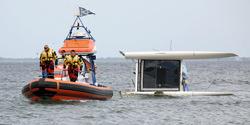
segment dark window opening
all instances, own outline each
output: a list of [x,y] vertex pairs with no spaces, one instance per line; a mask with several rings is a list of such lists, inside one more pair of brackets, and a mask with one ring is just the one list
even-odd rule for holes
[[178,88],[179,90],[180,78],[180,61],[178,60],[144,60],[143,73],[143,88]]

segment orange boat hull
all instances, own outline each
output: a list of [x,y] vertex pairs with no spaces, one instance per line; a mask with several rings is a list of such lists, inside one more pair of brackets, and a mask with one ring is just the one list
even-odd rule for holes
[[30,83],[23,87],[22,94],[33,101],[48,100],[58,101],[69,100],[106,100],[112,98],[113,94],[113,91],[111,87],[101,86],[102,85],[96,86],[90,85],[87,83],[83,83],[75,82],[65,81],[50,79],[45,79],[41,78],[41,79],[34,80]]

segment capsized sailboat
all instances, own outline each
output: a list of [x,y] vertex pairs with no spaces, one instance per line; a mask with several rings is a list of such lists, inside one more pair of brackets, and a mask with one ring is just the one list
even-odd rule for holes
[[135,86],[134,91],[126,91],[121,94],[128,95],[151,95],[174,96],[219,96],[234,95],[230,92],[215,92],[189,91],[186,83],[182,66],[183,64],[183,60],[188,59],[206,59],[217,58],[234,57],[238,55],[232,53],[224,52],[202,51],[174,51],[140,52],[123,52],[119,52],[127,59],[133,59],[137,60],[136,65]]
[[[101,85],[97,83],[96,78],[95,64],[96,54],[95,56],[96,49],[95,44],[95,40],[88,29],[84,25],[80,17],[83,16],[88,15],[88,13],[80,11],[80,15],[77,15],[75,20],[65,40],[63,46],[59,50],[60,55],[62,56],[59,61],[59,65],[55,67],[55,72],[54,79],[45,78],[35,79],[25,86],[24,86],[22,90],[22,94],[26,97],[34,101],[47,100],[53,100],[57,101],[66,100],[87,100],[91,99],[98,100],[106,100],[112,98],[113,94],[112,87]],[[74,50],[79,57],[83,60],[82,71],[80,71],[78,79],[76,82],[69,81],[67,72],[63,67],[63,60],[64,56],[70,54],[70,50]],[[86,10],[89,12],[91,11]],[[88,71],[86,70],[91,69]]]

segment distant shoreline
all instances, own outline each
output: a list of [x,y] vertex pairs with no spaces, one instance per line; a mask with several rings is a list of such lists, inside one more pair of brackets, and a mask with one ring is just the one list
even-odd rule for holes
[[10,58],[0,57],[0,60],[35,60],[39,58]]
[[[228,58],[220,58],[210,59],[206,59],[190,60],[184,60],[187,61],[250,61],[250,57],[230,57]],[[37,61],[40,59],[38,58],[6,58],[0,57],[0,61]],[[96,59],[98,60],[96,61],[101,60],[128,60],[130,59],[125,59],[121,57],[101,57]]]
[[[39,58],[10,58],[0,57],[0,60],[39,60]],[[125,59],[121,57],[100,57],[98,58],[97,59],[97,60],[102,59]]]

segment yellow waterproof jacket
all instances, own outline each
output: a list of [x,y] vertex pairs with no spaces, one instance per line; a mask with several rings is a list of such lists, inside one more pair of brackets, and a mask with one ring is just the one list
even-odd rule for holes
[[42,63],[46,61],[51,61],[51,60],[55,61],[57,58],[56,53],[53,49],[49,49],[49,51],[48,52],[44,51],[40,54],[40,62]]
[[64,65],[68,65],[79,66],[83,63],[82,62],[79,56],[77,55],[76,54],[73,58],[71,55],[67,55],[65,58],[64,63]]

